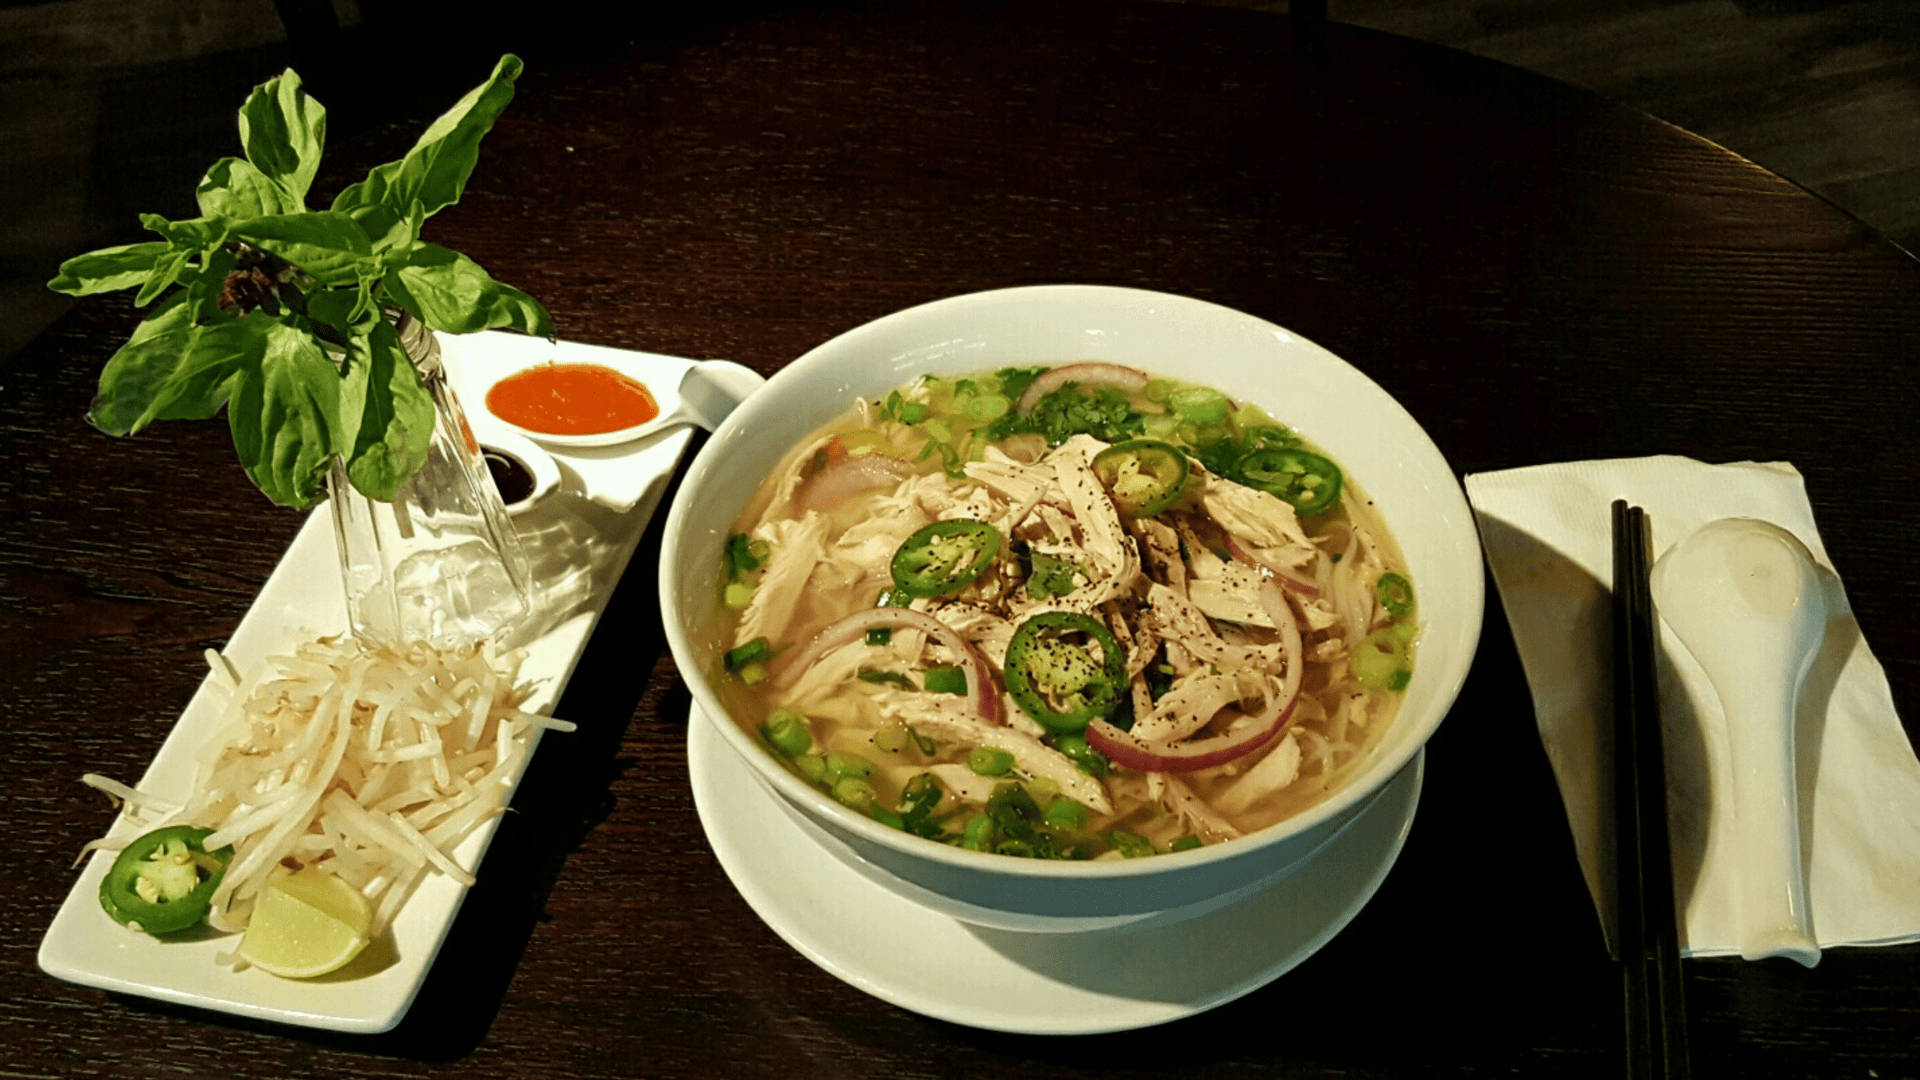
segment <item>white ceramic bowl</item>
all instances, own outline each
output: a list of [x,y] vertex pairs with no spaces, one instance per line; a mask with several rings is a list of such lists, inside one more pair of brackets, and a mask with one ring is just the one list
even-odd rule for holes
[[[886,886],[964,921],[1021,931],[1072,931],[1202,910],[1291,872],[1356,816],[1415,757],[1450,708],[1465,678],[1479,638],[1484,598],[1480,551],[1472,518],[1453,471],[1416,421],[1374,382],[1337,356],[1277,326],[1219,305],[1161,293],[1108,287],[1043,286],[964,295],[897,312],[840,335],[789,364],[723,422],[689,468],[667,517],[659,575],[665,628],[675,660],[697,703],[783,806],[809,825],[826,850]],[[926,373],[950,374],[1085,359],[1110,361],[1218,388],[1238,400],[1257,403],[1333,456],[1378,506],[1405,555],[1419,594],[1421,623],[1416,672],[1392,726],[1353,781],[1304,813],[1236,841],[1146,859],[1052,863],[977,853],[914,838],[849,810],[784,768],[725,709],[714,685],[721,650],[718,587],[723,541],[755,487],[800,439],[864,397],[878,398]]]

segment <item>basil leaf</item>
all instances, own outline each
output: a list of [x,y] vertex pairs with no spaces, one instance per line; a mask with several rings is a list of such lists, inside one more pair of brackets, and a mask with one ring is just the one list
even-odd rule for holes
[[[385,255],[397,251],[403,252],[418,241],[423,214],[403,215],[384,205],[376,204],[356,208],[346,211],[368,237],[373,255]],[[419,204],[415,203],[415,210],[419,211]]]
[[239,220],[300,211],[302,202],[249,162],[233,157],[219,159],[209,170],[196,190],[197,205],[204,216]]
[[259,488],[274,502],[296,508],[310,507],[322,494],[325,474],[332,460],[342,379],[333,362],[315,345],[312,335],[277,319],[256,315],[240,321],[258,326],[261,346],[252,368],[236,381],[226,408],[230,429],[243,466]]
[[288,211],[304,210],[304,199],[318,170],[325,139],[326,115],[323,105],[306,95],[299,77],[291,68],[253,90],[239,112],[239,133],[248,161],[264,176],[278,183],[292,199]]
[[333,330],[340,341],[349,341],[356,332],[355,325],[359,320],[359,313],[363,307],[361,290],[333,289],[307,296],[305,314],[310,320]]
[[540,305],[524,292],[494,280],[472,259],[437,245],[421,244],[409,252],[407,262],[390,273],[383,283],[394,298],[431,328],[450,333],[468,333],[498,327],[509,327],[533,334],[550,337],[553,332],[548,315]]
[[71,296],[81,297],[133,287],[146,281],[159,258],[169,250],[169,245],[160,241],[150,241],[97,250],[71,258],[62,263],[57,274],[48,284],[49,289]]
[[375,167],[364,180],[343,190],[331,205],[336,211],[381,204],[401,215],[408,215],[415,201],[421,202],[427,217],[458,201],[477,161],[478,144],[513,97],[513,82],[524,67],[518,57],[508,54],[502,57],[488,80],[470,92],[434,122],[402,159]]
[[49,287],[76,296],[136,287],[136,304],[158,303],[104,369],[88,419],[110,434],[131,434],[160,419],[209,417],[225,407],[236,449],[250,477],[274,502],[299,507],[318,499],[330,463],[343,458],[353,485],[375,498],[392,499],[424,462],[437,419],[436,406],[378,305],[391,299],[430,325],[478,330],[502,325],[552,335],[548,314],[527,294],[495,281],[470,259],[418,242],[424,218],[459,200],[477,159],[477,145],[511,99],[521,61],[508,53],[484,82],[438,119],[402,159],[377,168],[335,200],[333,211],[308,212],[305,205],[325,143],[326,114],[291,71],[256,88],[238,113],[244,156],[215,161],[195,190],[200,217],[177,222],[153,213],[139,218],[160,240],[97,251],[66,261]]
[[511,285],[495,282],[496,297],[493,301],[489,327],[506,327],[539,337],[552,338],[556,336],[548,313],[543,306],[529,294]]
[[135,307],[144,307],[178,280],[192,253],[188,251],[175,250],[169,252],[160,259],[134,299]]
[[353,487],[372,499],[386,501],[396,498],[402,485],[425,463],[437,418],[433,399],[421,381],[392,324],[383,318],[370,322],[370,332],[357,336],[349,352],[341,399],[342,423],[354,427],[349,446],[340,446]]
[[240,222],[232,226],[234,235],[286,261],[326,285],[350,284],[356,282],[355,264],[372,256],[371,240],[357,222],[346,212],[325,211],[265,216]]
[[159,419],[210,419],[226,402],[236,378],[256,365],[253,357],[260,347],[256,320],[234,320],[206,327],[191,324],[191,307],[184,294],[177,294],[148,317],[102,370],[98,392],[86,419],[108,435],[132,435]]
[[183,270],[178,280],[185,289],[188,300],[193,309],[193,322],[210,323],[236,317],[237,313],[229,313],[218,305],[225,293],[229,275],[235,270],[237,261],[234,254],[224,248],[217,248],[207,253],[198,267],[190,266]]
[[216,217],[203,217],[178,221],[172,221],[156,214],[142,214],[139,219],[144,227],[162,236],[170,245],[179,250],[208,250],[224,244],[229,235],[229,223]]

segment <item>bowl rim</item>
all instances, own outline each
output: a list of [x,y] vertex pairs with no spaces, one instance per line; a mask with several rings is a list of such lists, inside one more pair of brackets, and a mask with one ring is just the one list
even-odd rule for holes
[[[665,521],[658,580],[664,627],[671,651],[694,701],[735,752],[747,758],[757,779],[814,817],[824,817],[854,836],[898,854],[970,873],[1026,879],[1105,880],[1151,877],[1177,870],[1258,857],[1265,849],[1355,813],[1420,752],[1454,705],[1472,667],[1482,629],[1485,598],[1478,537],[1459,476],[1422,425],[1399,402],[1353,364],[1298,333],[1245,312],[1199,298],[1134,287],[1079,284],[1041,284],[991,289],[944,297],[897,310],[838,333],[787,363],[718,427],[686,470]],[[903,833],[835,801],[775,761],[726,711],[701,668],[690,671],[681,659],[698,655],[679,620],[674,557],[689,509],[688,492],[699,490],[729,451],[734,435],[752,418],[756,399],[774,400],[809,367],[888,334],[901,324],[976,308],[1050,299],[1125,307],[1160,304],[1207,314],[1275,334],[1335,365],[1377,393],[1380,406],[1392,409],[1417,439],[1415,445],[1442,467],[1452,481],[1434,494],[1449,513],[1468,524],[1475,566],[1466,579],[1461,634],[1467,644],[1457,670],[1447,671],[1434,696],[1433,714],[1422,737],[1407,742],[1390,755],[1377,754],[1336,791],[1299,813],[1229,842],[1139,859],[1060,861],[986,855]]]

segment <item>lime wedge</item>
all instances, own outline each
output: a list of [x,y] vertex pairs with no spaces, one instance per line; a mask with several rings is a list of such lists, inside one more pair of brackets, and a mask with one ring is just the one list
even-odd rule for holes
[[308,868],[269,883],[261,895],[237,950],[242,958],[272,974],[292,978],[308,978],[335,971],[351,961],[368,943],[372,919],[372,906],[360,891],[334,874]]

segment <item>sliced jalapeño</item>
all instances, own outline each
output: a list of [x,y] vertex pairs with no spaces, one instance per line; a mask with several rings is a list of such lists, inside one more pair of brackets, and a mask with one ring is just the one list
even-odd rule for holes
[[1125,653],[1110,630],[1098,620],[1082,613],[1057,611],[1037,614],[1017,626],[1006,652],[1005,683],[1016,704],[1029,716],[1052,732],[1071,734],[1083,731],[1092,720],[1112,713],[1130,690]]
[[937,521],[915,532],[896,550],[891,563],[891,575],[897,591],[912,597],[937,597],[957,592],[980,576],[994,561],[1002,546],[1002,535],[991,524],[963,519]]
[[1152,517],[1172,506],[1185,488],[1190,474],[1189,459],[1181,450],[1166,442],[1142,438],[1116,443],[1093,457],[1092,468],[1108,489],[1119,509],[1135,517]]
[[1342,474],[1339,466],[1326,457],[1296,448],[1266,448],[1252,451],[1241,457],[1234,467],[1242,483],[1273,495],[1288,503],[1298,514],[1312,514],[1328,509],[1338,500],[1342,484]]
[[184,930],[201,922],[210,910],[210,901],[222,878],[232,854],[230,846],[207,853],[202,843],[212,830],[181,825],[162,828],[137,837],[121,851],[101,882],[99,897],[102,907],[117,923],[132,926],[152,935]]

